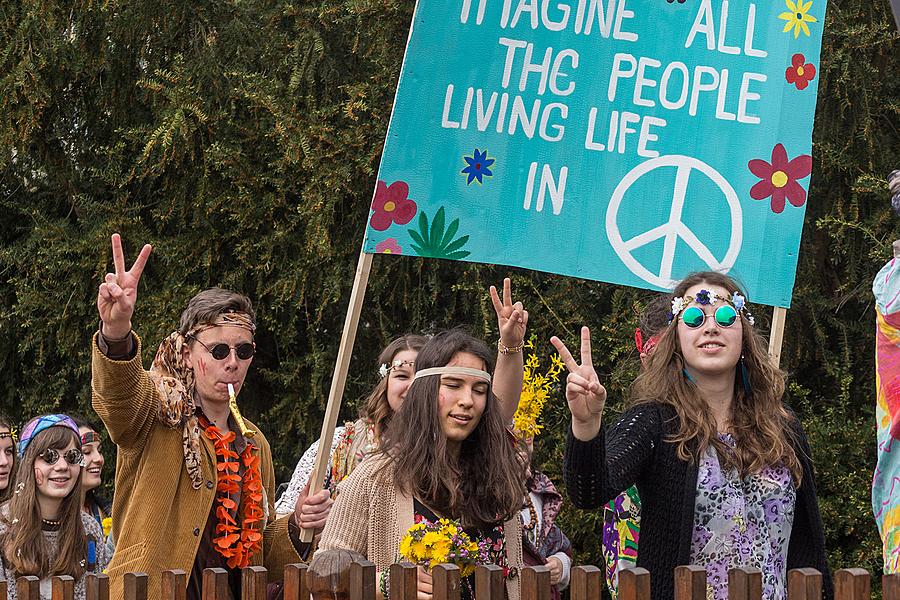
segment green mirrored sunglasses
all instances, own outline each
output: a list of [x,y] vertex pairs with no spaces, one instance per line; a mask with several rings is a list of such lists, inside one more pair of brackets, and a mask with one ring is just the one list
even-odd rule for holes
[[700,307],[692,306],[687,308],[681,313],[681,318],[685,325],[690,328],[698,328],[703,325],[707,317],[712,317],[719,327],[727,328],[732,326],[737,319],[737,312],[734,307],[729,304],[724,304],[715,310],[714,315],[707,315]]

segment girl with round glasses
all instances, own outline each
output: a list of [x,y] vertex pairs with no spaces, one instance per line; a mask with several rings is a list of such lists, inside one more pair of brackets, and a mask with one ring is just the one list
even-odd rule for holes
[[674,597],[674,567],[691,564],[707,568],[707,598],[726,600],[729,569],[750,566],[761,570],[764,600],[785,599],[788,569],[810,566],[822,572],[825,598],[833,597],[808,442],[799,420],[782,402],[786,377],[768,358],[765,341],[755,327],[741,290],[731,278],[713,271],[693,274],[675,286],[669,322],[632,387],[627,410],[615,424],[605,430],[601,426],[606,393],[591,363],[590,332],[583,327],[580,365],[558,337],[552,339],[569,369],[565,395],[573,418],[565,453],[565,481],[573,503],[580,508],[597,508],[634,484],[641,497],[641,534],[637,565],[651,571],[651,598],[658,600]]
[[37,417],[25,425],[19,445],[20,464],[10,500],[0,508],[0,574],[7,581],[9,600],[17,599],[16,579],[23,576],[37,576],[40,580],[40,596],[42,600],[51,599],[51,576],[70,575],[75,581],[75,599],[85,599],[84,575],[89,572],[102,573],[108,562],[102,531],[92,517],[82,512],[82,492],[81,477],[84,460],[78,427],[69,416],[57,414]]

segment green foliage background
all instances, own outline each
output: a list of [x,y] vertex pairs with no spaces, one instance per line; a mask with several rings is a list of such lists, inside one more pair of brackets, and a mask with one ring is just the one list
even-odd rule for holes
[[[105,0],[5,0],[0,9],[0,408],[19,421],[49,409],[89,412],[89,338],[96,328],[95,289],[110,266],[109,234],[122,232],[129,259],[144,241],[156,246],[142,284],[135,326],[146,341],[146,361],[192,295],[213,284],[241,290],[256,300],[260,319],[259,352],[242,402],[273,443],[279,479],[287,479],[300,452],[317,437],[413,8],[413,0]],[[832,566],[880,567],[880,545],[868,502],[874,455],[873,309],[869,284],[900,232],[889,207],[885,175],[899,164],[900,54],[887,0],[831,0],[826,18],[814,141],[814,167],[793,307],[789,313],[782,364],[791,374],[790,402],[801,414],[812,441]],[[421,259],[376,257],[347,388],[345,416],[376,379],[375,356],[382,345],[398,334],[465,323],[488,340],[496,338],[496,324],[486,290],[512,271],[515,293],[531,311],[531,329],[544,343],[555,332],[574,344],[580,324],[592,326],[595,360],[617,408],[634,373],[633,329],[646,292],[519,270]],[[579,549],[579,561],[599,561],[599,515],[566,509],[561,521]],[[547,472],[559,482],[566,410],[560,394],[537,450]]]

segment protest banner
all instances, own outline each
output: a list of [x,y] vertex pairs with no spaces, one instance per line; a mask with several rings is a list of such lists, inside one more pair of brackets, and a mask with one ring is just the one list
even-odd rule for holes
[[789,308],[811,171],[811,141],[825,0],[778,0],[762,3],[745,0],[464,0],[441,2],[419,0],[387,137],[364,248],[366,252],[399,253],[515,266],[650,289],[667,289],[692,270],[724,270],[744,283],[753,302]]
[[811,141],[826,0],[452,0],[419,0],[415,11],[363,245],[361,264],[374,253],[419,256],[514,266],[642,288],[664,290],[694,270],[724,271],[743,283],[752,302],[776,306],[769,351],[778,362],[786,307],[790,306],[812,166]]

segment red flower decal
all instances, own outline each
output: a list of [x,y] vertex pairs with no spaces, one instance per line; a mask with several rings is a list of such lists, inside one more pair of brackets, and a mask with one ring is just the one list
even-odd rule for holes
[[810,155],[801,155],[789,161],[784,146],[779,143],[773,149],[771,157],[771,164],[761,159],[750,160],[748,164],[749,170],[760,179],[750,190],[750,196],[759,201],[771,196],[771,207],[774,213],[779,214],[785,209],[785,198],[793,205],[798,207],[803,205],[806,201],[806,190],[796,181],[810,175],[812,168],[812,159]]
[[408,184],[402,181],[396,181],[389,186],[383,181],[378,181],[372,207],[374,211],[370,221],[372,228],[379,231],[383,231],[389,228],[392,223],[405,224],[409,222],[417,212],[417,204],[408,198],[409,189]]
[[402,249],[395,238],[388,238],[381,242],[376,245],[376,253],[393,254],[402,254]]
[[805,62],[805,58],[803,54],[798,53],[793,55],[791,66],[787,68],[785,74],[787,82],[795,85],[798,90],[802,90],[806,88],[811,80],[816,76],[816,69],[814,65]]

